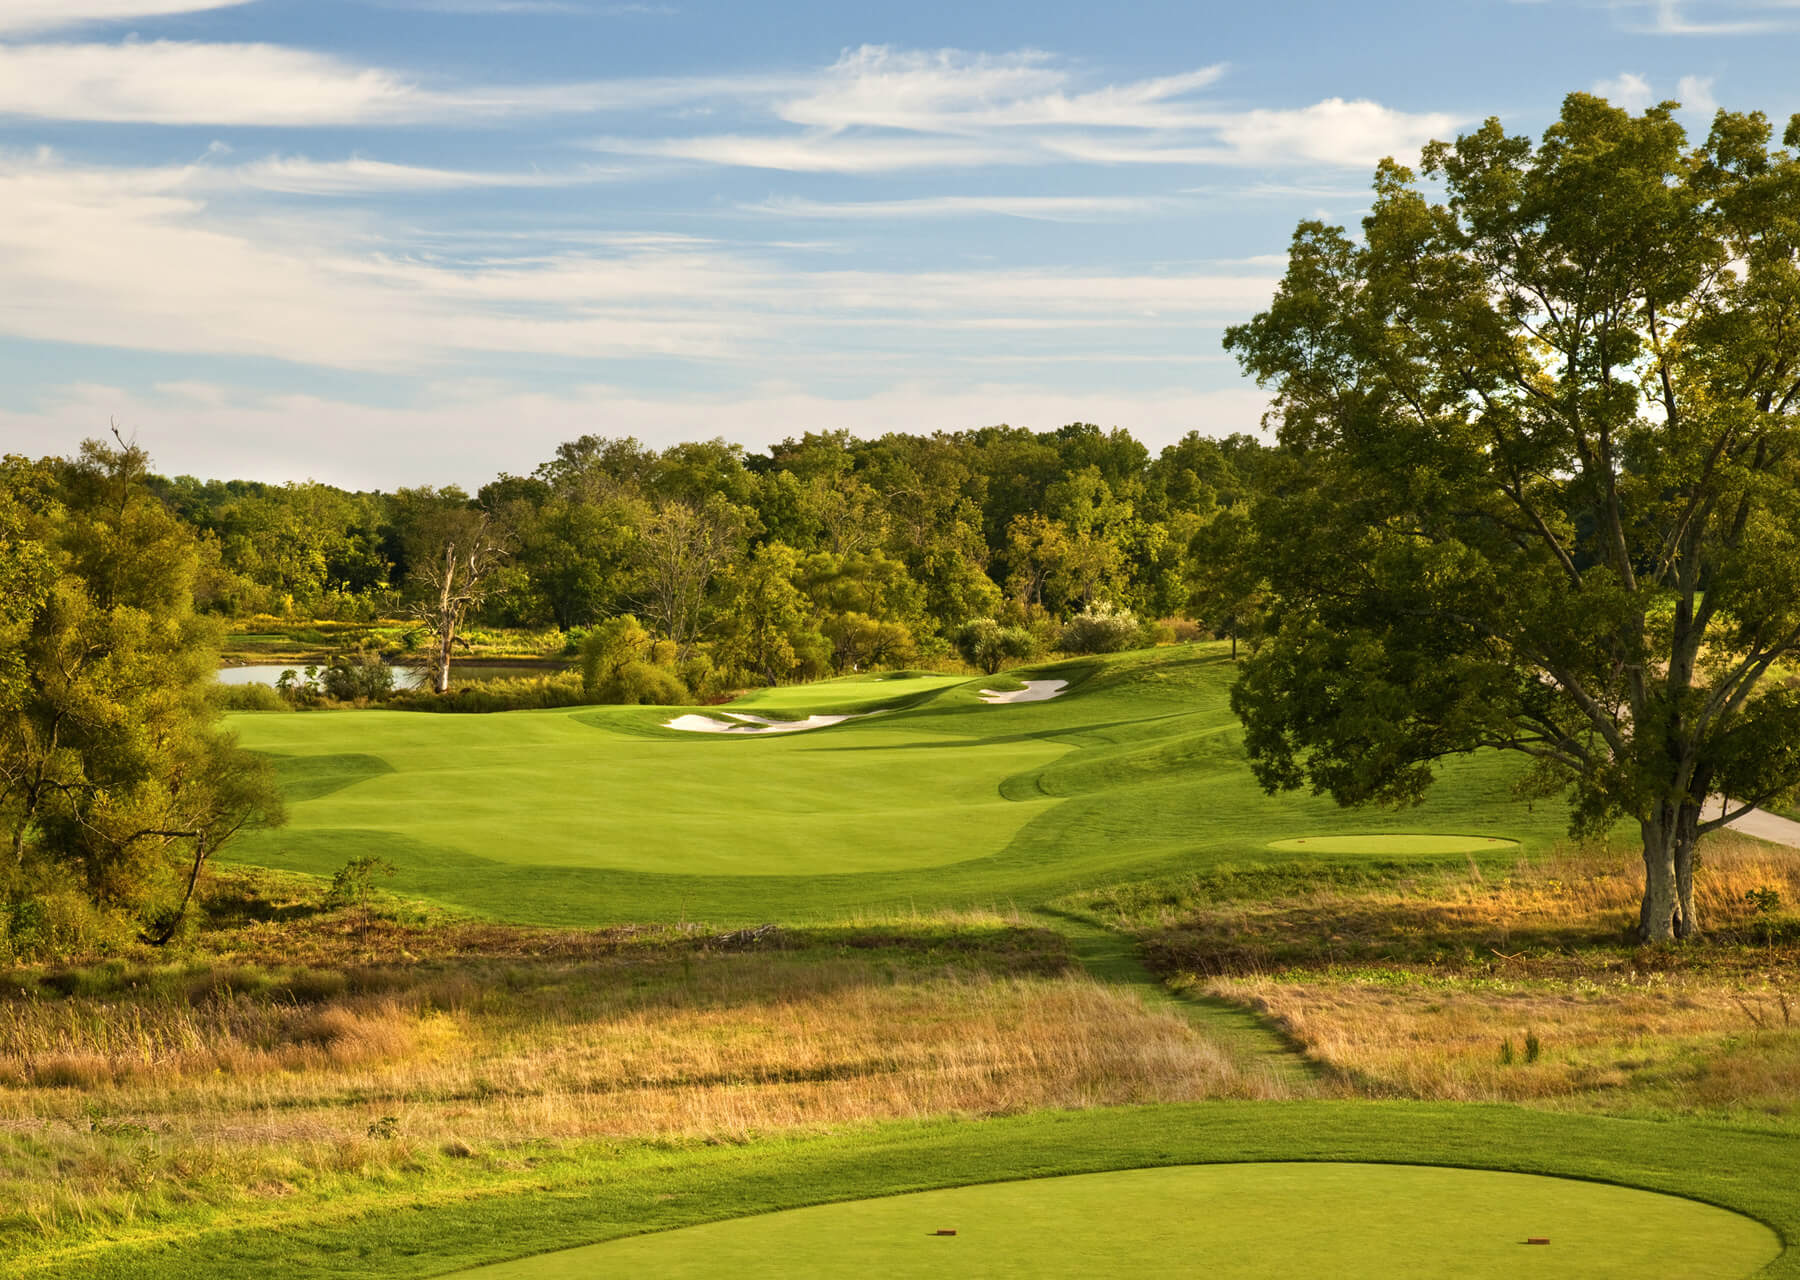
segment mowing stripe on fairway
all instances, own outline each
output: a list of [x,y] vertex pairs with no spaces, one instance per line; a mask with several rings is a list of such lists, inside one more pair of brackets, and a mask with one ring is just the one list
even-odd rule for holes
[[[514,921],[579,925],[686,918],[718,923],[811,920],[953,906],[1043,903],[1085,886],[1184,870],[1335,859],[1378,861],[1460,855],[1396,848],[1386,835],[1363,852],[1266,847],[1269,840],[1382,833],[1392,814],[1343,810],[1320,796],[1265,796],[1247,767],[1227,694],[1236,669],[1218,646],[1186,646],[1062,664],[1018,674],[1068,680],[1068,692],[1050,701],[989,706],[978,700],[991,677],[863,678],[760,691],[735,705],[775,717],[885,709],[884,714],[806,733],[768,736],[689,734],[661,727],[679,708],[602,707],[466,716],[374,711],[237,714],[230,721],[244,745],[274,757],[289,801],[289,826],[245,834],[224,857],[329,877],[353,856],[381,856],[399,870],[389,888]],[[1518,764],[1491,753],[1442,765],[1443,783],[1407,819],[1421,831],[1488,833],[1537,852],[1564,834],[1556,806],[1524,807],[1513,794]]]
[[1636,1280],[1647,1275],[1726,1280],[1752,1275],[1781,1253],[1780,1239],[1766,1226],[1743,1216],[1692,1201],[1617,1186],[1493,1171],[1397,1165],[1276,1163],[1179,1166],[973,1186],[807,1208],[640,1236],[461,1272],[459,1280],[581,1280],[600,1275],[653,1275],[670,1280],[726,1275],[751,1280],[792,1276],[979,1277],[1208,1277],[1212,1280],[1336,1277],[1342,1280],[1507,1280],[1523,1274],[1547,1280]]

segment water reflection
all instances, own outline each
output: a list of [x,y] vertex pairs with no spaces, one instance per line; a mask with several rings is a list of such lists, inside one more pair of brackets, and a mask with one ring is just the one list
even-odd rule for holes
[[[313,663],[258,664],[223,667],[216,673],[220,684],[237,685],[261,683],[274,687],[284,671],[294,670],[296,681],[304,682],[306,665],[315,665],[322,676],[326,663]],[[533,677],[555,673],[553,668],[512,665],[501,666],[488,664],[454,663],[451,670],[453,685],[484,679]],[[399,689],[419,688],[429,683],[429,673],[424,667],[394,666],[394,688]]]

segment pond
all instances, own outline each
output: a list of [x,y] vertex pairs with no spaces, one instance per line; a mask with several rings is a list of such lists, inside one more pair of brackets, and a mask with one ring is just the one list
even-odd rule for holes
[[[294,670],[298,679],[303,679],[306,665],[316,665],[322,673],[326,663],[322,661],[273,664],[256,664],[222,667],[217,672],[218,682],[228,685],[259,683],[275,686],[283,671]],[[514,677],[530,677],[554,673],[561,668],[522,664],[502,665],[454,662],[451,669],[452,683],[458,685],[477,680]],[[421,688],[429,679],[425,668],[395,665],[393,669],[395,689]]]

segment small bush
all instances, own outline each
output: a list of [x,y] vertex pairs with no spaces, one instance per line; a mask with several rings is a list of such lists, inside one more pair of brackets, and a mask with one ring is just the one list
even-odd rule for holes
[[613,678],[601,687],[601,702],[631,705],[682,705],[689,701],[688,689],[674,672],[643,662],[632,661],[624,664],[614,673]]
[[482,714],[514,710],[549,709],[581,705],[591,701],[584,694],[580,677],[571,671],[545,676],[523,677],[479,681],[457,686],[441,695],[427,689],[396,692],[385,704],[388,709],[448,713]]
[[1106,602],[1095,602],[1067,622],[1061,634],[1060,647],[1066,652],[1074,654],[1097,654],[1119,652],[1137,643],[1140,629],[1138,621],[1130,612]]
[[[585,701],[619,705],[682,705],[693,699],[688,685],[674,668],[675,646],[665,641],[660,643],[630,615],[621,615],[597,625],[582,641],[582,687]],[[711,666],[707,662],[705,670],[710,676]]]
[[253,682],[246,684],[229,685],[223,684],[216,685],[209,693],[213,705],[224,711],[284,711],[292,709],[292,704],[281,696],[274,687],[264,683]]
[[994,674],[1009,661],[1024,661],[1034,656],[1038,648],[1037,640],[1030,631],[1020,627],[1003,626],[992,618],[977,618],[963,625],[953,636],[953,643],[964,660],[988,674]]
[[326,696],[337,701],[352,702],[381,701],[391,694],[394,682],[393,669],[373,653],[334,656],[321,676],[321,688]]

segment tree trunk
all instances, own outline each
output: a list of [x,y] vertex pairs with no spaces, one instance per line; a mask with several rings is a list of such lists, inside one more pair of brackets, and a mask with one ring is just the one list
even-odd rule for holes
[[1640,912],[1639,941],[1649,943],[1684,940],[1698,935],[1698,926],[1693,897],[1693,874],[1700,809],[1698,805],[1662,803],[1651,817],[1640,820],[1645,868],[1645,886]]
[[446,546],[444,571],[441,585],[438,616],[439,647],[433,675],[433,690],[439,694],[447,693],[455,624],[451,598],[456,566],[455,545],[452,541]]

